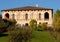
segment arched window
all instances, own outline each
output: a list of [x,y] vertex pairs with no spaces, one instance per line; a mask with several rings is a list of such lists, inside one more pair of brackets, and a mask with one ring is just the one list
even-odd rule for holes
[[41,22],[38,23],[41,24]]
[[13,13],[12,18],[15,19],[15,14],[14,15]]
[[6,12],[5,17],[9,19],[9,13],[7,13]]
[[39,21],[41,18],[41,13],[39,13]]
[[45,20],[46,19],[49,19],[49,13],[47,11],[44,15]]
[[28,14],[25,14],[25,19],[28,20]]

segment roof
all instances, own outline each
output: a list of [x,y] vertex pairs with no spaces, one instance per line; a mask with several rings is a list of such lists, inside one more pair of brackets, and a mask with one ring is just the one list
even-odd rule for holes
[[16,11],[19,10],[17,11],[26,10],[53,10],[50,8],[46,8],[38,7],[34,6],[36,7],[30,6],[26,6],[24,7],[14,8],[3,10],[0,11]]

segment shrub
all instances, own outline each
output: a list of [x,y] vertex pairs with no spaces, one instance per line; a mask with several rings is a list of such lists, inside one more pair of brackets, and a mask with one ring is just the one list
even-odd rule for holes
[[47,27],[47,30],[50,31],[54,31],[54,28],[52,27]]
[[30,27],[36,29],[37,27],[37,21],[35,20],[31,20],[30,23]]
[[41,26],[42,29],[45,30],[47,29],[47,24],[46,23],[42,23]]
[[31,28],[28,26],[29,27],[25,26],[21,27],[15,26],[13,27],[12,27],[8,30],[9,36],[8,34],[9,38],[9,42],[29,42],[32,37],[32,28]]
[[10,25],[15,25],[17,23],[15,19],[10,19],[8,20],[9,24]]
[[17,24],[16,23],[16,21],[14,19],[13,21],[11,20],[2,19],[0,22],[0,33],[4,31],[6,31],[9,26]]
[[0,33],[4,31],[5,31],[9,24],[6,20],[1,20],[0,23]]
[[0,29],[8,26],[9,23],[2,20],[1,22],[0,20]]
[[37,26],[37,30],[39,31],[42,31],[43,30],[40,24]]

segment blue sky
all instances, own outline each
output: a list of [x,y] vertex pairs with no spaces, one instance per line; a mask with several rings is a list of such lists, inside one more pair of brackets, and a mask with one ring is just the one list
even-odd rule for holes
[[60,0],[0,0],[0,15],[1,13],[2,15],[1,10],[6,9],[19,7],[28,6],[35,6],[37,3],[39,6],[40,7],[51,8],[55,11],[54,12],[58,9],[60,9]]

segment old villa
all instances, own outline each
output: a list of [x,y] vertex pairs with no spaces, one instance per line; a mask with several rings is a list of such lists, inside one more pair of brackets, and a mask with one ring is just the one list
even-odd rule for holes
[[10,9],[2,10],[2,19],[14,19],[18,22],[16,23],[19,24],[24,25],[29,24],[30,20],[35,19],[37,22],[37,24],[45,23],[44,22],[50,26],[51,26],[53,21],[52,22],[53,16],[53,9],[49,8],[44,8],[40,7],[37,5],[35,6],[27,6],[18,8],[14,8]]

